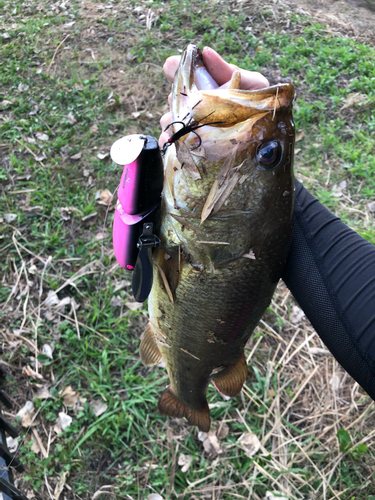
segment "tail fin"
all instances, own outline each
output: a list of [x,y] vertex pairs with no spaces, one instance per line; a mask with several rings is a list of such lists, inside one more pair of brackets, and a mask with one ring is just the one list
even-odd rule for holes
[[154,336],[153,329],[151,323],[148,324],[142,335],[142,338],[139,350],[142,362],[145,366],[149,366],[157,364],[162,359],[162,355],[155,341]]
[[158,408],[161,414],[179,418],[183,417],[187,418],[189,424],[198,427],[201,431],[208,432],[210,428],[210,414],[207,402],[206,401],[206,406],[199,410],[190,409],[178,401],[169,386],[163,393],[158,404]]
[[214,384],[220,392],[227,396],[234,397],[241,391],[243,384],[247,378],[248,372],[245,356],[243,352],[242,354],[236,363],[225,370],[221,372],[215,377],[213,379]]

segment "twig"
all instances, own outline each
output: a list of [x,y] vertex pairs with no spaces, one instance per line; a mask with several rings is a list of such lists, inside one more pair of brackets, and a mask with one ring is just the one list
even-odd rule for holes
[[47,69],[47,74],[48,74],[56,56],[58,51],[60,48],[70,35],[69,33],[60,43],[57,47],[53,55],[53,57],[49,66]]

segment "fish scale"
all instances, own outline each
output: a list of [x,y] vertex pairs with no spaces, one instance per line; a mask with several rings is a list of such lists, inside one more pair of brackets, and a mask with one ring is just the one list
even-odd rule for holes
[[[164,162],[164,184],[161,211],[160,247],[153,252],[154,283],[149,299],[150,322],[142,338],[140,353],[144,364],[150,365],[164,359],[171,383],[162,394],[158,407],[162,414],[187,418],[188,423],[206,432],[211,425],[206,395],[208,384],[212,381],[220,392],[232,397],[239,393],[247,375],[244,347],[253,330],[270,302],[285,263],[291,237],[293,209],[293,166],[294,126],[292,117],[293,85],[285,84],[254,91],[230,89],[198,90],[194,79],[205,69],[199,48],[191,44],[184,51],[173,85],[171,105],[173,120],[180,120],[187,114],[197,125],[202,144],[197,152],[193,149],[199,139],[192,133],[185,134],[168,147]],[[173,124],[173,134],[182,128],[183,124]],[[238,74],[234,80],[239,84]]]

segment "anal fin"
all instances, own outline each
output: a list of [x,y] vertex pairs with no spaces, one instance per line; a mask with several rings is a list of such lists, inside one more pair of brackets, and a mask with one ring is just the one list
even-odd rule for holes
[[153,329],[151,323],[148,323],[147,327],[143,333],[139,350],[142,362],[145,366],[149,366],[154,365],[161,361],[162,355],[158,347],[154,337]]
[[170,388],[169,386],[163,393],[158,404],[158,408],[161,414],[179,418],[185,417],[190,425],[198,427],[202,432],[208,432],[210,428],[210,414],[207,402],[205,406],[201,409],[197,410],[189,408],[180,403]]
[[248,372],[245,356],[243,352],[242,354],[236,363],[221,372],[216,376],[213,379],[214,384],[219,391],[225,395],[230,397],[234,397],[241,391],[243,384],[247,378]]

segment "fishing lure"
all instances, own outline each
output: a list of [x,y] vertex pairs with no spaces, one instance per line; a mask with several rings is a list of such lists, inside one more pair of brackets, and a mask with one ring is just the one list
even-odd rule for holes
[[111,157],[114,162],[124,166],[118,190],[118,201],[116,207],[113,228],[113,244],[116,259],[120,266],[133,272],[132,281],[133,294],[136,301],[141,302],[146,300],[151,290],[153,277],[152,268],[152,249],[159,245],[160,241],[157,235],[159,228],[161,194],[163,186],[163,164],[156,138],[136,134],[123,137],[114,143],[111,149]]

